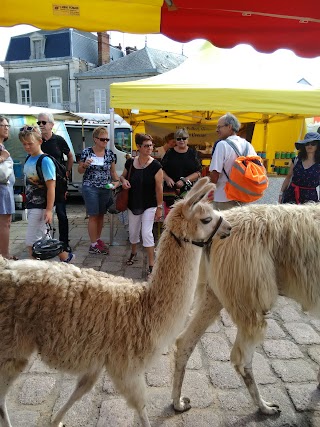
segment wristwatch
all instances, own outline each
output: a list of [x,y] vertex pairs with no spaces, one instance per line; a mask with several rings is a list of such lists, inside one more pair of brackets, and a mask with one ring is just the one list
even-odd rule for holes
[[186,183],[186,181],[185,177],[180,177],[179,180],[180,180],[184,183]]

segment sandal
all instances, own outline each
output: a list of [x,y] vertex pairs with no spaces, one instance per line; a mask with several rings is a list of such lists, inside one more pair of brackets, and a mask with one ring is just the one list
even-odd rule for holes
[[147,280],[151,277],[153,269],[153,266],[149,266],[147,270]]
[[136,261],[137,253],[131,253],[130,256],[126,262],[126,265],[131,266],[129,265],[134,265],[132,264]]

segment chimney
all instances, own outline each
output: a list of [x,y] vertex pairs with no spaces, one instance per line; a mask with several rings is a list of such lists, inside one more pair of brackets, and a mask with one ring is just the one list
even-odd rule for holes
[[97,33],[98,37],[98,66],[109,63],[110,61],[110,51],[109,34],[106,32],[99,32]]

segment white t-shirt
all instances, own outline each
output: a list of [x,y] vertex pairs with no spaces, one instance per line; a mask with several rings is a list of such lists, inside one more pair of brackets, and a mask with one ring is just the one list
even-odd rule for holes
[[[225,185],[228,180],[223,170],[224,168],[228,176],[235,160],[238,156],[233,149],[224,139],[218,142],[214,152],[212,158],[209,169],[210,172],[217,171],[220,175],[216,185],[216,189],[214,193],[214,201],[221,202],[225,202],[229,201],[224,191]],[[240,153],[243,154],[248,143],[249,145],[248,155],[257,155],[252,145],[245,140],[236,135],[231,135],[233,136],[228,137],[237,147]]]

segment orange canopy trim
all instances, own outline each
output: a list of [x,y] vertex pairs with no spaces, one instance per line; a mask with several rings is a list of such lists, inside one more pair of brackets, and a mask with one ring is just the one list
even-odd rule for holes
[[30,24],[42,29],[50,30],[68,27],[86,31],[104,31],[113,30],[138,34],[161,33],[179,42],[185,42],[198,38],[206,39],[218,47],[229,48],[241,43],[248,43],[261,52],[269,53],[281,48],[291,49],[300,56],[309,57],[320,56],[320,44],[316,42],[320,39],[320,2],[313,0],[296,1],[292,0],[269,0],[265,2],[254,0],[178,0],[49,0],[34,0],[26,5],[25,0],[2,0],[2,13],[0,19],[0,26],[10,26],[20,24]]

